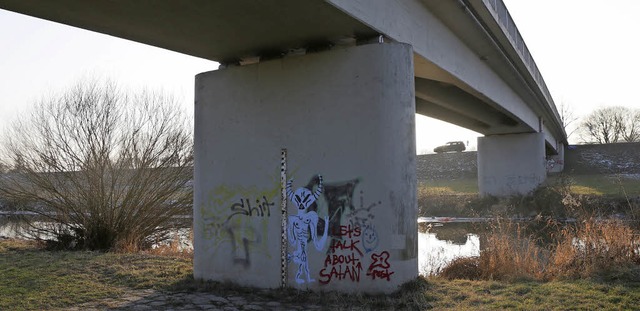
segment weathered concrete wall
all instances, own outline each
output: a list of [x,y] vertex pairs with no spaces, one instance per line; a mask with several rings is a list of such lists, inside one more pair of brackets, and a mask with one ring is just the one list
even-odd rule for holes
[[[375,44],[295,57],[204,73],[197,76],[195,113],[194,274],[197,279],[229,280],[237,283],[262,287],[279,287],[281,283],[281,245],[280,180],[281,148],[287,148],[287,179],[294,178],[291,187],[299,194],[310,194],[306,209],[299,210],[297,204],[288,201],[287,232],[289,236],[286,285],[302,289],[377,292],[389,292],[417,276],[417,253],[415,151],[415,122],[414,81],[411,46],[401,44]],[[322,191],[314,203],[313,194]],[[324,177],[321,188],[318,173]]]
[[546,164],[544,135],[540,133],[530,133],[525,134],[499,135],[478,138],[478,182],[480,195],[488,195],[505,196],[515,194],[525,194],[533,190],[546,179]]
[[640,174],[640,143],[616,143],[614,144],[573,145],[568,147],[565,153],[565,172],[572,174]]
[[[613,144],[571,145],[560,150],[564,153],[564,160],[547,157],[547,173],[557,173],[558,165],[564,165],[563,173],[574,174],[640,174],[640,143],[617,143]],[[473,151],[459,153],[429,154],[417,156],[417,181],[477,177],[477,153]]]
[[472,178],[477,177],[477,152],[473,151],[459,153],[457,152],[448,153],[419,155],[417,157],[417,167],[416,169],[418,181],[445,179]]

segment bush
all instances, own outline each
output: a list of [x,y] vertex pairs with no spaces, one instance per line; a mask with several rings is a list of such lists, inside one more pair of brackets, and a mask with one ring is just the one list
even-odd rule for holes
[[480,279],[481,275],[480,266],[480,257],[458,257],[445,266],[439,273],[438,276],[442,277],[449,280],[456,279],[463,279],[476,280]]
[[145,91],[134,94],[123,92],[111,83],[94,82],[80,83],[63,94],[46,99],[37,104],[34,111],[14,124],[6,135],[4,150],[13,170],[3,175],[0,184],[0,194],[12,202],[16,209],[38,214],[31,223],[36,237],[54,240],[54,246],[62,248],[85,248],[95,250],[121,249],[132,250],[147,248],[156,241],[164,238],[166,230],[172,227],[174,215],[190,214],[192,198],[190,182],[192,175],[192,141],[191,128],[171,97]]

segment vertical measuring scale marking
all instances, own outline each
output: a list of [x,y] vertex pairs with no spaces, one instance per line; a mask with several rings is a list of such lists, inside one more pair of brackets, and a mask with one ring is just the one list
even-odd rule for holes
[[281,149],[281,189],[281,287],[285,288],[287,284],[287,250],[288,244],[287,231],[287,208],[286,185],[286,171],[287,149]]

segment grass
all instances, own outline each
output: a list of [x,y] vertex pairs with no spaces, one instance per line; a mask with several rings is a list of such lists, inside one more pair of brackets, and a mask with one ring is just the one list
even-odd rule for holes
[[[568,175],[572,182],[570,188],[572,193],[586,195],[605,195],[618,196],[623,195],[636,196],[640,195],[640,179],[629,178],[622,175],[607,175],[595,174],[593,175]],[[418,189],[426,195],[465,195],[478,193],[478,183],[477,178],[461,178],[453,180],[428,180],[420,183]],[[551,185],[555,184],[562,177],[559,175],[553,175],[548,177],[546,184]]]
[[501,310],[509,309],[514,310],[632,310],[637,309],[640,302],[640,283],[602,283],[588,280],[542,282],[528,281],[506,282],[495,281],[447,280],[440,278],[431,278],[429,282],[428,294],[431,306],[435,309],[466,310],[484,310],[488,309]]
[[507,198],[485,197],[479,197],[477,190],[477,179],[473,178],[420,182],[417,189],[419,216],[489,217],[509,215],[519,217],[550,216],[562,218],[574,216],[569,213],[571,209],[578,207],[583,210],[606,215],[636,213],[640,214],[640,210],[630,210],[629,207],[638,205],[640,194],[640,179],[622,175],[578,175],[562,174],[550,176],[543,185],[528,195],[518,195]]
[[420,183],[418,187],[418,191],[423,191],[425,195],[455,195],[476,194],[479,192],[478,187],[477,178],[459,178],[461,179],[447,180],[428,180]]
[[516,309],[539,310],[614,309],[635,309],[640,303],[640,283],[630,280],[605,283],[597,280],[588,280],[540,282],[531,280],[511,281],[447,280],[441,277],[421,278],[407,284],[394,295],[349,295],[333,293],[313,293],[291,290],[258,291],[226,284],[195,282],[191,276],[192,260],[188,257],[163,256],[143,253],[127,254],[91,252],[49,251],[41,249],[36,244],[20,241],[6,240],[0,242],[0,310],[42,310],[61,309],[121,296],[132,289],[155,289],[166,292],[185,291],[202,291],[213,292],[219,295],[259,295],[265,299],[280,301],[284,303],[315,304],[331,310],[421,310],[434,309],[441,310]]
[[[569,175],[573,182],[570,188],[573,193],[587,195],[604,195],[619,196],[627,194],[628,195],[640,195],[640,179],[629,178],[619,175]],[[548,180],[547,184],[552,184],[560,177],[556,176],[551,176]]]
[[129,289],[153,288],[163,290],[172,289],[191,277],[191,259],[143,254],[125,254],[79,251],[45,251],[32,242],[9,240],[0,242],[0,310],[33,310],[58,309],[90,301],[121,296]]

